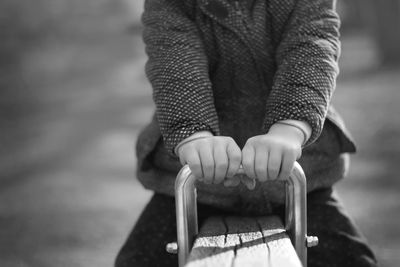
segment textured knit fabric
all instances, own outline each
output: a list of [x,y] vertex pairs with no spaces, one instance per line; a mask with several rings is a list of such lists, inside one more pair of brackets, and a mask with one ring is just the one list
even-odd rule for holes
[[[309,190],[331,185],[344,175],[346,163],[341,153],[354,152],[355,148],[340,118],[330,105],[330,101],[338,72],[337,61],[339,54],[339,19],[335,11],[334,0],[239,0],[147,0],[143,17],[146,50],[149,58],[146,67],[146,72],[153,88],[156,107],[156,115],[153,120],[140,135],[137,143],[138,177],[146,188],[162,193],[172,195],[175,176],[181,166],[173,152],[174,147],[184,139],[196,132],[206,130],[216,135],[231,136],[241,148],[250,137],[267,133],[271,125],[280,120],[293,119],[307,122],[312,128],[312,134],[300,160],[308,179]],[[257,187],[256,192],[250,193],[241,187],[231,189],[215,186],[199,185],[199,200],[209,204],[214,203],[220,207],[236,205],[252,206],[258,203],[257,199],[270,199],[279,203],[283,198],[283,185],[273,186],[265,184]]]
[[[338,72],[337,61],[339,54],[339,22],[332,0],[309,1],[305,0],[266,1],[262,0],[230,1],[218,0],[148,0],[143,18],[145,27],[144,38],[149,58],[147,66],[147,74],[153,86],[158,119],[167,149],[172,152],[177,143],[199,130],[209,130],[215,134],[230,135],[241,145],[251,136],[267,132],[270,126],[277,121],[287,119],[303,120],[309,123],[314,131],[308,143],[314,142],[321,132]],[[239,125],[242,130],[237,130]]]
[[[377,265],[375,257],[352,221],[344,212],[342,207],[336,198],[332,196],[332,190],[326,189],[311,193],[308,197],[308,233],[319,237],[319,246],[308,249],[308,267],[376,267]],[[115,267],[174,267],[178,266],[177,255],[168,254],[165,250],[166,244],[176,240],[176,226],[174,198],[156,194],[145,209],[123,247],[120,251],[116,261]],[[198,205],[198,213],[200,225],[208,216],[222,216],[237,215],[205,205]],[[283,217],[283,207],[278,207],[274,210]]]

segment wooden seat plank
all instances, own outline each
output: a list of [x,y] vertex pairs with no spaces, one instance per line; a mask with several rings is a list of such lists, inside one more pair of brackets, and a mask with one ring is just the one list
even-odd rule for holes
[[194,267],[207,266],[213,266],[230,267],[234,256],[234,251],[233,249],[239,241],[238,237],[227,235],[227,230],[224,218],[220,217],[212,217],[207,219],[201,228],[199,234],[194,243],[188,262],[186,266]]
[[239,267],[270,267],[274,266],[295,267],[300,267],[302,266],[280,219],[275,216],[269,216],[265,217],[213,217],[208,219],[202,226],[193,246],[188,262],[185,266],[190,267],[215,267],[213,266],[231,267],[235,266]]

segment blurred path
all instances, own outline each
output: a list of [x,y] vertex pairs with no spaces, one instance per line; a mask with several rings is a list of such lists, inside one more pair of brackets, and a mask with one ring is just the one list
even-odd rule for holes
[[123,16],[86,21],[83,25],[100,23],[95,27],[105,27],[101,31],[90,28],[81,37],[73,36],[71,40],[54,40],[43,43],[25,55],[22,76],[30,95],[21,126],[16,135],[20,135],[18,141],[8,145],[13,148],[8,154],[2,153],[0,176],[0,266],[11,267],[35,266],[39,267],[70,266],[111,266],[116,254],[150,195],[134,179],[135,168],[134,143],[138,132],[150,119],[152,110],[151,91],[144,77],[143,70],[145,59],[143,54],[144,50],[139,32],[129,33],[130,23],[137,21],[137,15],[132,21]]
[[352,156],[351,166],[348,178],[338,184],[338,190],[349,212],[360,227],[376,253],[382,267],[391,267],[400,266],[400,199],[399,195],[400,185],[398,166],[400,162],[400,121],[398,117],[400,113],[400,89],[400,68],[390,69],[380,66],[372,41],[364,36],[353,35],[344,38],[341,65],[341,74],[333,101],[345,119],[347,125],[354,137],[358,148],[358,153]]
[[[0,172],[0,266],[12,267],[95,266],[111,266],[117,252],[151,194],[143,189],[134,178],[135,159],[133,146],[138,132],[150,119],[152,110],[151,91],[143,73],[145,58],[143,45],[137,27],[130,27],[134,32],[130,34],[126,30],[136,17],[141,5],[133,1],[127,1],[132,5],[129,15],[111,17],[113,27],[106,27],[107,20],[99,24],[92,22],[94,29],[103,28],[84,40],[49,42],[29,52],[25,59],[23,77],[30,90],[32,107],[27,108],[19,141],[11,145],[14,149],[2,157]],[[400,233],[398,229],[400,209],[398,193],[400,185],[396,168],[399,161],[399,141],[400,127],[397,117],[400,113],[398,85],[400,81],[399,70],[376,71],[376,56],[369,40],[355,37],[344,40],[344,52],[342,58],[342,74],[334,100],[335,104],[344,116],[359,145],[359,154],[353,158],[353,166],[348,179],[338,186],[341,196],[375,249],[384,267],[400,266]]]

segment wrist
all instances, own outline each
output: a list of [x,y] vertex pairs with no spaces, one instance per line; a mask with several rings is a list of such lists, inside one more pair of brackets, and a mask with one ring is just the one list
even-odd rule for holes
[[179,148],[188,143],[195,140],[206,138],[214,136],[211,132],[207,131],[199,131],[201,132],[197,132],[184,139],[175,146],[174,151],[175,155],[179,156]]
[[302,129],[296,126],[286,122],[282,121],[283,122],[278,122],[272,125],[268,133],[269,134],[275,135],[289,139],[295,141],[301,146],[302,146],[307,142],[308,138],[308,134]]
[[284,124],[288,124],[297,128],[302,131],[305,136],[305,143],[309,140],[312,134],[312,129],[309,123],[303,121],[288,119],[289,120],[278,121],[278,123]]

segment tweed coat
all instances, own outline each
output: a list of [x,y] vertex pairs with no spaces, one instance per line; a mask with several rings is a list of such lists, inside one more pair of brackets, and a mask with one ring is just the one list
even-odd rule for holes
[[[195,132],[206,130],[216,135],[232,136],[241,148],[249,137],[268,132],[271,125],[278,121],[288,119],[306,121],[312,127],[312,134],[305,147],[300,161],[308,178],[308,191],[330,186],[342,177],[345,171],[345,162],[343,153],[355,151],[355,147],[341,119],[330,104],[338,73],[338,60],[340,52],[339,31],[340,21],[335,9],[335,0],[146,0],[143,17],[144,37],[148,58],[146,72],[153,88],[153,98],[156,105],[156,111],[153,120],[141,133],[137,141],[138,177],[145,187],[162,193],[173,194],[173,183],[177,172],[181,166],[173,152],[174,147],[181,141]],[[265,184],[257,186],[255,191],[249,192],[242,186],[231,189],[213,185],[199,185],[199,201],[225,208],[258,206],[265,210],[273,203],[282,203],[284,192],[282,184]]]

